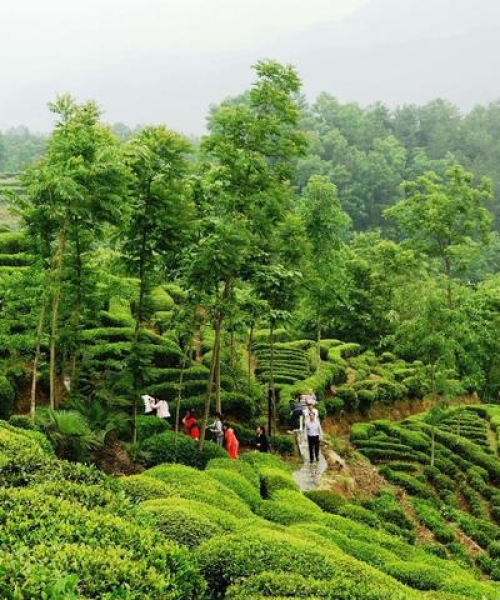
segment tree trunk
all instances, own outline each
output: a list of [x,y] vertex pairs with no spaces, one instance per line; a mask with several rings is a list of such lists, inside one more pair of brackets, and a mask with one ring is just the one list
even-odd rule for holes
[[219,319],[217,323],[218,331],[216,329],[216,342],[214,345],[214,350],[216,354],[215,375],[215,408],[217,412],[222,413],[221,398],[221,319]]
[[430,466],[434,468],[435,458],[435,427],[436,426],[432,425],[431,432],[431,461]]
[[252,355],[253,335],[254,331],[254,323],[252,322],[249,333],[248,352],[248,392],[250,395],[251,389],[251,383],[252,383],[251,379]]
[[59,310],[61,298],[61,282],[63,265],[63,261],[66,243],[66,222],[65,220],[59,234],[58,246],[53,261],[54,276],[52,294],[51,324],[50,337],[50,407],[53,411],[57,406],[56,391],[56,348]]
[[[141,245],[139,265],[139,278],[140,282],[139,295],[139,300],[137,308],[134,336],[132,347],[132,352],[137,352],[140,334],[144,318],[144,304],[146,293],[146,232],[144,231],[142,236]],[[140,390],[140,374],[139,372],[140,366],[136,365],[133,372],[133,394],[132,427],[132,440],[134,444],[137,443],[137,423],[138,401],[138,394]]]
[[192,344],[188,343],[185,350],[184,354],[183,359],[179,381],[179,388],[177,397],[176,401],[175,416],[175,443],[177,443],[178,436],[180,428],[180,408],[182,397],[182,388],[185,370],[187,362],[188,357],[191,349],[191,345]]
[[448,307],[451,311],[454,307],[454,301],[452,291],[451,268],[451,264],[448,258],[444,259],[445,266],[445,270],[447,281],[447,289]]
[[234,373],[235,353],[234,327],[231,323],[230,336],[230,348],[229,365],[232,373]]
[[71,386],[73,390],[76,383],[76,374],[77,356],[79,348],[79,331],[81,314],[82,298],[82,287],[83,269],[81,251],[80,237],[77,228],[76,232],[75,245],[75,255],[77,282],[77,288],[76,301],[73,313],[72,323],[73,329],[73,350],[70,361],[70,370]]
[[210,366],[210,371],[209,378],[207,384],[206,394],[205,401],[204,414],[201,433],[200,432],[199,448],[200,452],[202,450],[204,445],[206,433],[207,426],[210,413],[211,393],[213,381],[214,381],[216,364],[216,357],[217,337],[216,337],[213,348]]
[[38,368],[41,352],[41,340],[45,318],[46,305],[45,296],[43,296],[42,303],[40,310],[39,320],[37,328],[36,337],[35,354],[33,363],[32,374],[31,394],[30,401],[30,419],[35,420],[36,400],[37,378],[38,374]]
[[317,367],[318,371],[321,366],[321,322],[319,318],[318,317],[317,328]]
[[274,329],[271,324],[270,330],[270,334],[269,338],[270,344],[270,369],[269,384],[271,403],[271,430],[270,434],[274,436],[276,429],[276,392],[274,378]]

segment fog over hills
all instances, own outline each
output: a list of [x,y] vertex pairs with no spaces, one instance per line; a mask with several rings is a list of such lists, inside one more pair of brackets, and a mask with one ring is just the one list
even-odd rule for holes
[[47,130],[51,123],[45,104],[58,93],[69,91],[81,99],[96,98],[104,108],[109,120],[135,123],[162,122],[188,133],[202,133],[209,105],[246,87],[251,80],[250,66],[260,58],[271,57],[295,64],[302,75],[307,96],[311,99],[322,90],[345,100],[367,104],[380,100],[392,106],[404,103],[422,103],[439,96],[447,98],[465,110],[477,103],[486,103],[500,97],[500,81],[496,64],[500,49],[500,3],[496,0],[315,0],[307,2],[276,0],[271,4],[258,0],[192,0],[164,3],[154,0],[114,2],[116,0],[65,3],[60,0],[49,0],[41,5],[31,0],[23,0],[15,5],[0,7],[3,34],[0,43],[0,52],[9,59],[2,62],[2,87],[0,91],[0,129],[23,123],[34,129]]

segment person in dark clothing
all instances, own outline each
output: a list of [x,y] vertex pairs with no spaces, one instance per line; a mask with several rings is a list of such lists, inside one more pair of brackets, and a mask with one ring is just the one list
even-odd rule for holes
[[303,409],[302,408],[299,400],[297,399],[295,400],[291,400],[290,402],[291,418],[290,422],[292,431],[299,430],[300,428],[300,421],[302,414]]
[[269,441],[266,434],[264,427],[258,426],[256,430],[256,440],[255,445],[259,452],[269,452],[270,448],[269,447]]

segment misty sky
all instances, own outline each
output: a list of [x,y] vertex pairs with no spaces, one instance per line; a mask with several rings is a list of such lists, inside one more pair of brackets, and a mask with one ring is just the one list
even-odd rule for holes
[[0,129],[23,123],[36,131],[48,131],[52,122],[45,104],[59,93],[70,92],[81,100],[93,98],[103,107],[107,121],[123,121],[130,125],[162,122],[187,134],[202,133],[209,105],[247,88],[252,80],[251,65],[261,58],[273,58],[296,65],[304,82],[304,89],[309,99],[324,90],[344,101],[357,101],[364,105],[380,100],[394,106],[405,103],[422,103],[439,96],[451,100],[466,110],[475,104],[500,99],[500,0],[0,0]]

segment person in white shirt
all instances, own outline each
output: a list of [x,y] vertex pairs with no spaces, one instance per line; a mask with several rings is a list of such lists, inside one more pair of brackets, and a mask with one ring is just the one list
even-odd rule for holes
[[153,400],[151,405],[156,411],[156,416],[161,419],[165,420],[170,417],[170,413],[168,403],[164,400]]
[[305,423],[305,431],[308,443],[309,450],[310,462],[312,464],[319,461],[319,454],[320,442],[322,435],[321,425],[313,409],[309,413]]
[[147,416],[151,416],[155,415],[155,412],[153,408],[152,403],[154,402],[154,398],[148,395],[149,394],[143,394],[142,398],[144,405],[144,414]]
[[313,402],[312,404],[309,399],[308,399],[305,407],[302,413],[301,424],[301,429],[304,430],[306,422],[309,420],[309,414],[311,411],[314,412],[316,419],[319,423],[320,419],[319,418],[319,413],[318,409],[313,406]]
[[216,412],[214,421],[208,428],[214,435],[214,440],[218,445],[222,447],[224,442],[224,437],[223,424],[221,418],[221,414],[218,412]]

